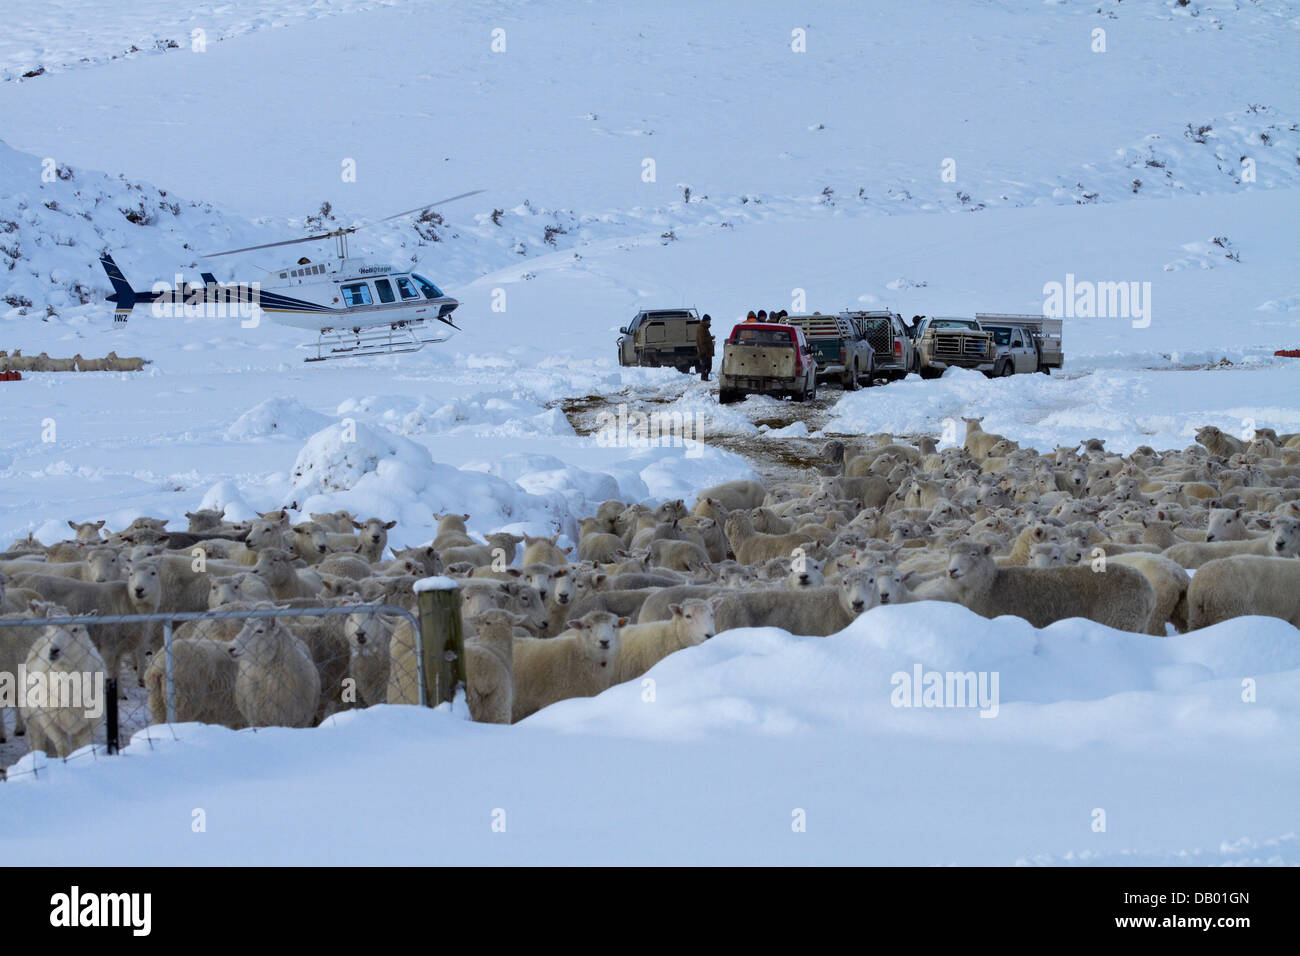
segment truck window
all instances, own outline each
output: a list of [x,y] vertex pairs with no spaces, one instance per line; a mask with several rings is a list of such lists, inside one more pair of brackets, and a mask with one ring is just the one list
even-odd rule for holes
[[785,330],[738,328],[735,333],[734,340],[735,344],[744,345],[768,345],[789,346],[793,344],[790,333]]
[[986,330],[992,332],[996,346],[1009,346],[1012,342],[1012,334],[1010,329],[999,327],[991,327],[985,326]]

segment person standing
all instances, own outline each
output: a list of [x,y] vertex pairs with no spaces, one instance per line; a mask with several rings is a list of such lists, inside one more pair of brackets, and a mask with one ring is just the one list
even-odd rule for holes
[[712,368],[714,352],[714,338],[711,332],[711,317],[705,313],[697,327],[697,348],[699,357],[698,366],[701,372],[701,381],[708,381]]

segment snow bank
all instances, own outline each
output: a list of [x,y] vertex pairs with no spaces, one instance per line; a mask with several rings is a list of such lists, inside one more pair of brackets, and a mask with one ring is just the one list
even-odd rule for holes
[[282,396],[268,399],[258,404],[241,415],[224,433],[224,440],[231,442],[248,441],[273,437],[306,438],[326,426],[329,420],[326,416],[310,409],[294,398]]
[[[184,864],[471,862],[1058,864],[1066,865],[1300,863],[1293,799],[1300,777],[1300,645],[1295,628],[1278,621],[1245,618],[1172,640],[1125,634],[1075,619],[1039,631],[1016,619],[984,620],[956,606],[919,604],[873,609],[844,631],[828,638],[803,638],[772,629],[736,630],[672,655],[641,678],[592,698],[560,702],[513,727],[472,724],[452,708],[379,707],[342,714],[316,730],[264,729],[255,732],[189,725],[138,732],[119,758],[82,757],[65,763],[24,756],[1,791],[0,851],[11,865],[46,861]],[[998,710],[991,720],[970,706],[900,706],[900,681],[919,672],[998,675]],[[221,840],[195,839],[183,822],[169,831],[156,825],[177,807],[201,806],[221,827]],[[429,827],[421,794],[445,781],[454,768],[438,827]],[[338,799],[361,804],[382,800],[386,813],[354,815],[338,826]],[[105,786],[113,788],[115,826],[105,830],[98,812]],[[1096,806],[1109,815],[1106,833],[1090,828]],[[792,836],[791,813],[806,813],[807,832]],[[507,835],[492,833],[487,821],[504,811]],[[589,840],[591,831],[618,835],[614,840]],[[335,801],[312,799],[326,785]]]

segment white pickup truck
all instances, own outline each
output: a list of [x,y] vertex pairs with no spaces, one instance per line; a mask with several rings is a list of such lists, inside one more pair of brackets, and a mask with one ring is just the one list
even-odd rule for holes
[[1063,365],[1062,320],[1045,318],[1038,315],[1008,314],[975,314],[981,328],[993,334],[995,351],[994,366],[988,374],[992,377],[1006,376],[1019,373],[1041,372],[1049,375],[1052,368],[1060,369]]

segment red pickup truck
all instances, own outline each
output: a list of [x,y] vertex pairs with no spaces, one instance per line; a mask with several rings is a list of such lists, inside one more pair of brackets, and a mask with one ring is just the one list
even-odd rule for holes
[[794,325],[746,322],[735,325],[725,343],[719,379],[719,402],[725,404],[736,401],[748,394],[762,394],[791,397],[802,402],[816,398],[816,361],[802,328]]

